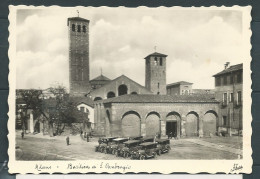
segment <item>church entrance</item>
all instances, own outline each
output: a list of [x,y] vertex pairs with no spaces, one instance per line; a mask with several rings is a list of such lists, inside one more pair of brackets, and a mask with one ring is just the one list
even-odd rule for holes
[[166,124],[166,135],[170,135],[170,133],[172,133],[172,137],[177,137],[177,121],[167,121]]

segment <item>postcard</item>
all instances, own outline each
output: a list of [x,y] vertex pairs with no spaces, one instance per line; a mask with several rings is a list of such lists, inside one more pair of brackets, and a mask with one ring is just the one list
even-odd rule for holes
[[233,174],[242,173],[251,173],[252,162],[251,136],[252,132],[251,125],[251,72],[250,68],[251,58],[250,52],[251,48],[250,39],[251,6],[215,7],[138,7],[134,8],[120,7],[92,7],[24,6],[9,6],[9,33],[9,60],[9,81],[10,91],[8,100],[9,106],[8,136],[9,142],[9,172],[22,174],[31,173],[122,173],[139,172],[168,174],[178,172],[197,173],[206,172],[211,174],[220,172]]

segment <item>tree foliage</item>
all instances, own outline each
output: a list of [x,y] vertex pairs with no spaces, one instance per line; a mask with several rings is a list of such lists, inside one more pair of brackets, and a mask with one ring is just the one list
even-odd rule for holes
[[[49,132],[48,130],[50,136],[56,135],[60,135],[64,131],[65,125],[69,126],[78,119],[83,122],[87,119],[88,123],[88,117],[84,112],[78,111],[76,106],[70,99],[69,95],[65,87],[59,84],[53,85],[45,91],[41,90],[32,90],[34,89],[26,90],[17,90],[17,98],[21,98],[24,104],[22,108],[26,115],[28,116],[28,110],[32,110],[34,115],[34,120],[39,116],[43,116],[42,119],[47,122],[49,127]],[[28,117],[24,117],[22,122],[24,123]]]

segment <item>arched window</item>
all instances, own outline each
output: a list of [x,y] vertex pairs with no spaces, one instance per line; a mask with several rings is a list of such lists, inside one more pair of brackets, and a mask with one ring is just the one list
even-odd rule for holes
[[115,97],[115,93],[111,91],[107,93],[107,98],[111,98]]
[[160,61],[160,66],[164,65],[163,64],[163,60],[161,56]]
[[134,91],[135,92],[130,93],[132,94],[136,94],[134,95],[138,94],[138,93]]
[[94,97],[94,101],[102,100],[102,98],[100,97],[96,97],[95,99]]
[[75,31],[75,24],[72,24],[72,31]]
[[78,25],[77,28],[77,32],[81,32],[81,25]]
[[86,33],[86,27],[87,26],[83,25],[83,32]]
[[124,95],[128,93],[127,92],[128,90],[126,85],[120,85],[118,88],[118,96]]
[[158,65],[158,61],[156,56],[154,59],[154,63],[156,67]]

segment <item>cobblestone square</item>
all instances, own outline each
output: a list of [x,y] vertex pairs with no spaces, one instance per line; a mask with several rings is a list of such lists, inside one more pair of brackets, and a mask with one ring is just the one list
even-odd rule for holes
[[[44,136],[40,134],[35,135],[27,134],[23,140],[17,133],[16,140],[16,160],[26,160],[30,161],[39,160],[127,160],[121,157],[117,157],[111,154],[106,154],[93,151],[98,143],[98,138],[91,138],[90,142],[83,141],[80,136],[71,136],[70,141],[71,145],[67,146],[65,136],[60,136],[54,137]],[[216,137],[212,138],[206,138],[180,139],[176,140],[171,138],[171,146],[172,150],[168,153],[163,154],[152,160],[170,160],[179,159],[183,160],[188,159],[233,159],[237,159],[242,158],[242,137]]]

